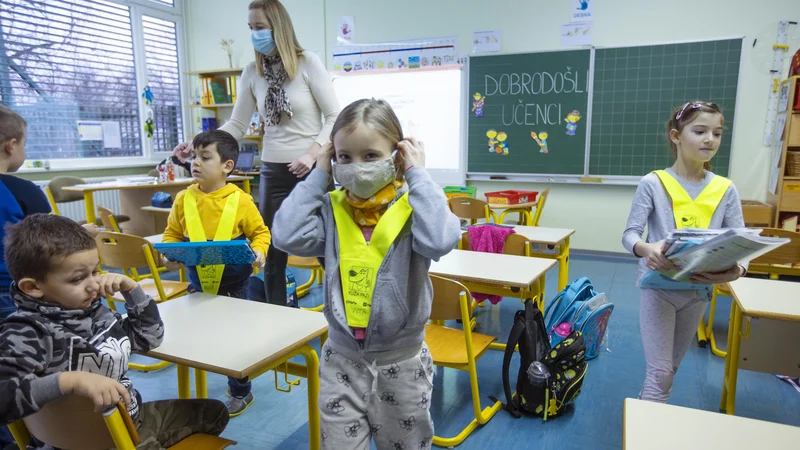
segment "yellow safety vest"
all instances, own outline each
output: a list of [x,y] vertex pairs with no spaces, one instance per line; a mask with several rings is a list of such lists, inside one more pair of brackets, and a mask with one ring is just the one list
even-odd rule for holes
[[658,170],[653,172],[658,176],[671,199],[675,221],[676,229],[689,228],[700,228],[705,229],[709,227],[712,216],[731,184],[731,180],[715,175],[697,198],[693,200],[674,177],[664,170]]
[[[188,234],[191,242],[207,242],[205,231],[197,207],[197,202],[191,190],[186,190],[184,197],[184,216]],[[228,197],[215,233],[214,241],[230,241],[232,236],[241,192],[237,190]],[[217,294],[219,289],[225,265],[221,264],[218,265],[204,265],[195,267],[204,293]]]
[[330,194],[339,241],[340,275],[348,325],[354,328],[366,328],[369,320],[373,295],[378,271],[391,245],[402,230],[411,214],[412,209],[408,201],[408,194],[405,194],[399,199],[383,214],[374,230],[369,244],[367,243],[361,230],[352,217],[352,207],[346,202],[346,191],[335,191]]

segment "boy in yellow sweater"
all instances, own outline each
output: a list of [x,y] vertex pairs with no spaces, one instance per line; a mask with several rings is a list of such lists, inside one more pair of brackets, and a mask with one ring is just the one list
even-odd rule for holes
[[[216,130],[198,134],[193,141],[195,157],[192,163],[192,175],[196,183],[176,196],[163,237],[163,242],[197,242],[242,239],[247,239],[256,256],[254,266],[263,267],[271,238],[269,229],[265,225],[251,195],[245,193],[234,184],[228,184],[226,179],[236,165],[239,152],[238,142],[227,132]],[[243,299],[247,298],[247,288],[252,269],[250,265],[225,265],[224,270],[219,266],[189,267],[190,291],[200,291]],[[227,404],[231,417],[241,414],[253,401],[249,379],[228,378],[231,397]]]

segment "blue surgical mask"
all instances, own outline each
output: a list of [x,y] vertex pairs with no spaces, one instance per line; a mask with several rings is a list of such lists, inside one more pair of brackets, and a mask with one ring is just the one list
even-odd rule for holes
[[251,30],[251,41],[256,51],[257,51],[267,56],[275,50],[275,43],[270,29],[262,29],[260,30]]

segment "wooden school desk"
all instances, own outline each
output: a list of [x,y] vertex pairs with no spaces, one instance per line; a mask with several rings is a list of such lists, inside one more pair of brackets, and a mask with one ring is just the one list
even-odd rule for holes
[[669,450],[682,449],[767,450],[783,450],[796,449],[800,440],[800,428],[786,425],[732,416],[711,412],[628,398],[624,400],[623,415],[623,450]]
[[[94,192],[99,191],[116,190],[120,191],[120,213],[128,216],[132,219],[127,222],[125,228],[130,230],[132,234],[140,236],[148,236],[164,230],[156,230],[153,221],[141,212],[141,207],[151,205],[151,197],[156,192],[166,192],[173,196],[195,182],[190,178],[183,178],[170,183],[163,183],[159,184],[127,181],[123,178],[117,181],[83,184],[62,188],[67,191],[82,192],[84,196],[87,222],[93,224],[96,220],[94,197]],[[246,176],[229,176],[228,181],[242,184],[243,191],[250,194],[250,181],[254,177]]]
[[[720,409],[732,415],[734,414],[737,378],[739,368],[754,371],[800,377],[800,283],[763,279],[741,278],[728,284],[734,300],[731,307],[727,352]],[[770,448],[765,445],[758,448]]]
[[[568,229],[522,226],[514,226],[515,233],[522,235],[531,242],[531,256],[542,258],[548,258],[557,260],[559,273],[558,278],[558,291],[563,290],[569,282],[569,268],[570,238],[576,230]],[[553,247],[555,253],[545,253],[536,248],[538,243],[539,246]]]
[[153,218],[153,227],[156,232],[165,230],[168,222],[168,218],[172,208],[165,208],[150,206],[144,206],[140,209],[143,211],[150,214]]
[[[472,292],[479,292],[507,297],[516,297],[522,299],[532,299],[542,311],[544,307],[544,299],[545,273],[556,264],[555,260],[540,258],[459,250],[453,250],[438,261],[432,263],[428,273],[461,282]],[[490,348],[498,350],[505,350],[505,343],[491,343]]]
[[[320,313],[215,295],[196,293],[159,304],[159,311],[165,327],[164,339],[161,345],[145,355],[177,364],[179,398],[190,398],[189,368],[195,368],[196,397],[207,398],[205,370],[237,378],[248,377],[252,379],[270,370],[276,370],[276,388],[278,370],[286,371],[287,383],[289,373],[308,378],[308,396],[310,449],[320,449],[319,384],[319,362],[317,354],[309,342],[328,333],[325,317]],[[304,357],[306,365],[291,363],[290,359],[299,355]],[[289,389],[298,382],[289,382]]]

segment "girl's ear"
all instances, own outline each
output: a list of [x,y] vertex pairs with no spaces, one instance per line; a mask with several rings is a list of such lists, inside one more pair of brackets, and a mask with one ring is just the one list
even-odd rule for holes
[[678,130],[673,128],[674,129],[671,129],[669,134],[671,142],[677,145],[680,143],[680,138],[679,140],[680,133]]

